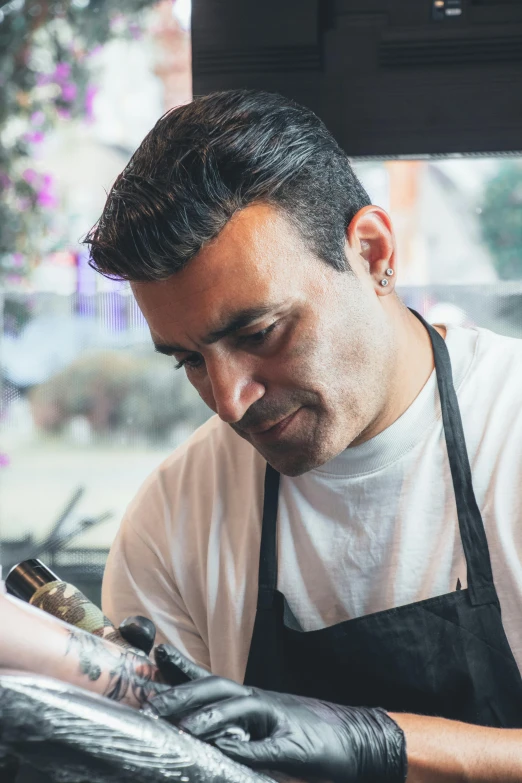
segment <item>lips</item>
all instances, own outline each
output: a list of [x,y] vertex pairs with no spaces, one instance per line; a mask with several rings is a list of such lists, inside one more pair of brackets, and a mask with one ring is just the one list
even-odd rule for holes
[[276,427],[283,422],[293,414],[288,414],[277,422],[268,425],[264,425],[257,429],[243,430],[246,434],[250,435],[254,435],[261,434],[267,432],[273,428]]
[[273,435],[278,436],[291,422],[299,409],[298,409],[277,422],[256,430],[244,430],[245,433],[252,437],[261,437]]

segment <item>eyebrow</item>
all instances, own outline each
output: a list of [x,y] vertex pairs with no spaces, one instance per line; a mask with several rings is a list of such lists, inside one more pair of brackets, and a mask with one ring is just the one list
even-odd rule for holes
[[[277,305],[266,305],[245,309],[237,312],[231,315],[225,323],[217,329],[212,331],[202,339],[202,343],[206,345],[210,345],[239,330],[249,325],[260,318],[277,309]],[[154,342],[154,348],[156,352],[167,355],[175,353],[191,353],[190,349],[178,345]]]

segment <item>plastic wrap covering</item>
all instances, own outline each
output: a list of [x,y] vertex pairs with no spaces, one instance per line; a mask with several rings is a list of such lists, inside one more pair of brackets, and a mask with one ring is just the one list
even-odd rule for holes
[[30,674],[0,671],[0,758],[17,757],[35,769],[47,774],[54,783],[160,783],[164,781],[188,783],[267,783],[268,778],[230,760],[215,748],[184,733],[163,721],[97,695],[52,679]]

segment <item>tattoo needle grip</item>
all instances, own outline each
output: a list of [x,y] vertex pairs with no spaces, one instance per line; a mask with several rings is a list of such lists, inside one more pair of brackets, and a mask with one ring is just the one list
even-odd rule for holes
[[126,641],[99,608],[74,586],[64,582],[37,558],[25,561],[13,567],[5,580],[6,589],[8,593],[76,627],[126,648],[131,648],[130,644]]

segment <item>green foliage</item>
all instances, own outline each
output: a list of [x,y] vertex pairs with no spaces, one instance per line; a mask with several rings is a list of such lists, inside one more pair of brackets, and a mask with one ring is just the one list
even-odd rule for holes
[[492,256],[497,273],[502,280],[522,279],[522,165],[514,160],[502,164],[498,172],[486,186],[481,215],[481,228],[484,240]]
[[210,412],[194,394],[183,373],[174,373],[171,364],[155,354],[108,350],[90,352],[79,357],[59,373],[31,390],[30,399],[33,418],[38,428],[44,432],[60,434],[74,417],[85,417],[97,437],[113,438],[117,433],[140,438],[150,443],[167,442],[174,426],[190,422],[194,428],[207,419]]
[[136,38],[140,36],[143,10],[157,0],[102,0],[64,0],[60,3],[48,0],[11,0],[0,8],[0,278],[6,274],[24,275],[41,254],[42,245],[49,228],[53,209],[57,206],[52,189],[52,177],[39,174],[28,166],[35,148],[56,125],[69,119],[89,116],[93,88],[90,82],[90,57],[97,47],[116,37]]

